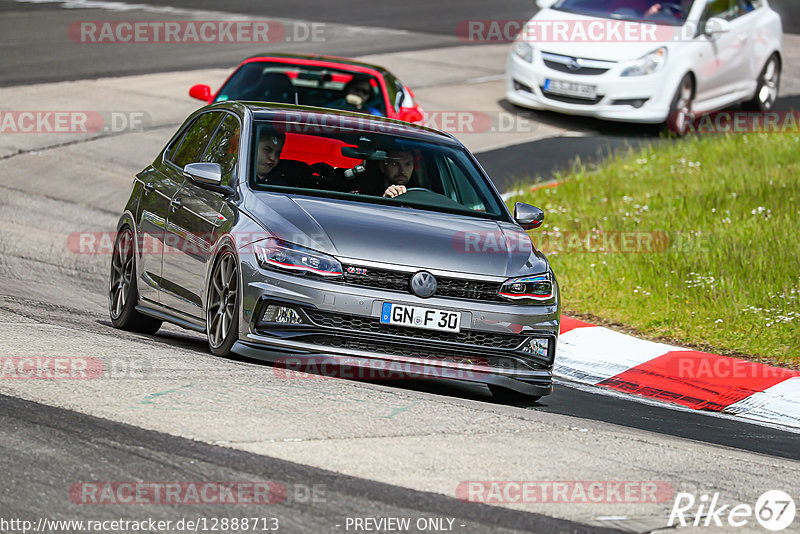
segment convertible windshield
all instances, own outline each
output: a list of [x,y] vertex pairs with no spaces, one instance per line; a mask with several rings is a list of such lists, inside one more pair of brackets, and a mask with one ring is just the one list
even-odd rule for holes
[[380,85],[374,76],[329,67],[301,65],[288,63],[259,61],[244,64],[232,75],[219,92],[216,101],[234,100],[276,102],[363,112],[379,116],[386,116],[386,105]]
[[441,145],[388,134],[311,125],[257,122],[253,130],[251,187],[256,190],[334,197],[359,202],[390,204],[428,210],[465,214],[504,221],[508,217],[501,200],[465,149],[447,145]]
[[683,25],[695,0],[560,0],[552,7],[555,9],[577,14],[589,16],[660,24]]

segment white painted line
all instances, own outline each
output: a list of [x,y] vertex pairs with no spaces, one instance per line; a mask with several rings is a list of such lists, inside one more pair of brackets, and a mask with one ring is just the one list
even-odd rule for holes
[[782,424],[800,428],[800,377],[792,377],[760,392],[755,393],[749,397],[727,407],[724,412],[746,418]]

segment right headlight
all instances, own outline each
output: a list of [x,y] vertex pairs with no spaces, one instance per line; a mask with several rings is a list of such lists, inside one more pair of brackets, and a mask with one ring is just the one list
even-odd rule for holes
[[652,51],[635,61],[626,68],[620,76],[626,77],[646,75],[654,73],[661,69],[667,61],[668,51],[666,47],[662,47]]
[[536,275],[510,279],[503,283],[498,293],[499,296],[508,300],[517,301],[532,300],[542,304],[552,301],[555,297],[554,291],[555,291],[553,280],[549,272]]
[[519,40],[514,43],[512,50],[515,54],[527,62],[532,63],[533,61],[533,49],[532,45],[524,41]]

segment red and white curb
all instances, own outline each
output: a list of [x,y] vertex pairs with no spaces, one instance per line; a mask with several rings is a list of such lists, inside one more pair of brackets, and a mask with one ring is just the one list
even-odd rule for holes
[[800,428],[800,372],[692,350],[640,339],[562,315],[561,330],[556,357],[554,374],[558,377],[581,383],[610,388],[618,391],[676,404],[698,410],[715,411],[784,426]]

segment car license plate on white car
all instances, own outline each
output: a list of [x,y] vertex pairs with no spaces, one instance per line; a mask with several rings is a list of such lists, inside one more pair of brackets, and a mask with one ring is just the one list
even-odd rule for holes
[[380,322],[385,324],[412,327],[451,332],[460,332],[461,313],[457,312],[434,309],[384,302],[382,308]]
[[543,90],[546,92],[565,96],[569,96],[588,99],[592,100],[596,98],[597,90],[597,86],[549,79],[546,79]]

